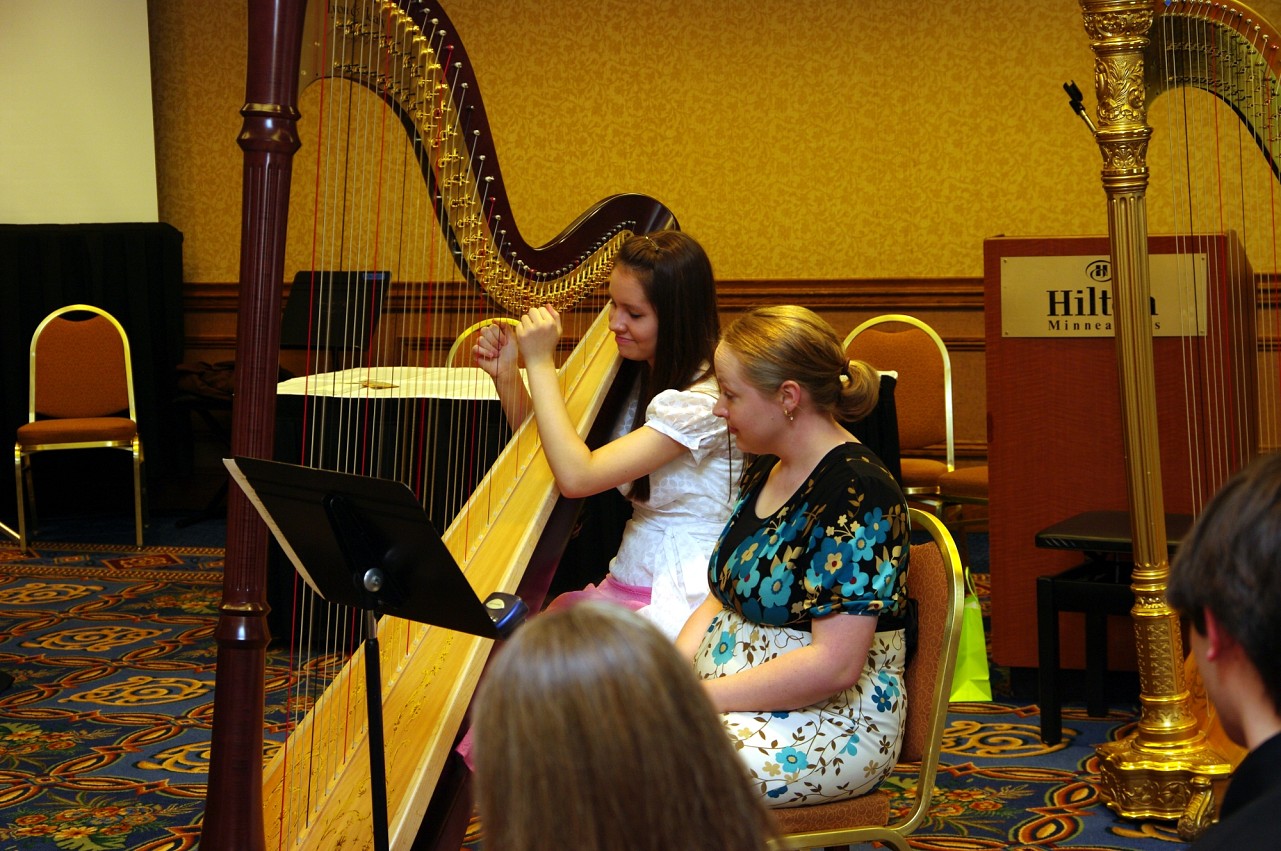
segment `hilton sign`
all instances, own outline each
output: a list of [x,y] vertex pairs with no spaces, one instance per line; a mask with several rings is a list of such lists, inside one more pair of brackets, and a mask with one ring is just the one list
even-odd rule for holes
[[[1001,298],[1002,336],[1009,337],[1111,337],[1116,329],[1110,258],[1094,256],[1008,256],[1001,258]],[[1205,254],[1158,254],[1150,256],[1150,292],[1149,307],[1153,336],[1204,336],[1206,332],[1206,290],[1207,262]]]

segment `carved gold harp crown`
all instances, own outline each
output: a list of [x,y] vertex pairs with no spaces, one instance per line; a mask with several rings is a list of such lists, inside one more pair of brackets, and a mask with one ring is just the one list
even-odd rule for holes
[[[248,70],[241,145],[245,152],[243,228],[233,455],[271,458],[273,451],[282,282],[290,265],[298,269],[391,269],[391,334],[395,344],[366,359],[361,368],[386,365],[394,354],[417,367],[448,368],[443,355],[459,332],[483,319],[549,303],[565,307],[599,297],[618,248],[627,236],[677,226],[673,214],[657,201],[640,195],[615,195],[598,203],[547,244],[534,247],[521,236],[508,200],[473,67],[448,17],[432,2],[377,0],[307,4],[304,0],[250,0]],[[218,630],[217,684],[208,793],[201,848],[368,848],[372,837],[361,656],[347,646],[330,671],[331,656],[309,661],[310,672],[273,672],[267,686],[267,532],[243,496],[233,488],[229,501],[227,559]],[[386,617],[379,624],[391,847],[406,848],[414,843],[490,646],[482,639]],[[514,591],[528,573],[554,562],[558,546],[543,529],[567,527],[573,508],[558,499],[535,432],[527,422],[449,511],[444,540],[477,592]],[[360,184],[356,178],[381,166],[337,160],[335,190],[321,176],[303,186],[291,162],[300,145],[298,80],[327,92],[317,111],[339,117],[316,134],[358,131],[355,108],[334,105],[342,98],[375,100],[379,108],[369,134],[384,145],[387,122],[403,128],[394,149],[418,175],[416,188],[397,181]],[[602,314],[569,330],[580,341],[560,367],[571,417],[585,435],[602,405],[619,360]],[[343,218],[329,260],[290,264],[291,242],[332,214],[328,207],[366,204],[376,227],[365,233]],[[310,711],[282,722],[290,731],[263,770],[264,705],[280,703],[280,685],[322,672],[326,688],[293,690],[287,701]],[[428,207],[423,220],[386,226],[384,214]],[[396,443],[397,461],[419,451],[419,442]],[[316,199],[290,208],[291,193]],[[410,458],[407,468],[431,467],[431,461]],[[332,168],[318,152],[316,175]],[[362,383],[362,393],[396,382]]]

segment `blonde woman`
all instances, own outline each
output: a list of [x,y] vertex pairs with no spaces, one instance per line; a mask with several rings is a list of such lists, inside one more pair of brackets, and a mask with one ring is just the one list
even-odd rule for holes
[[722,394],[715,408],[744,452],[756,456],[745,472],[740,495],[708,568],[712,594],[692,616],[678,638],[678,648],[691,659],[767,806],[786,807],[843,799],[869,793],[892,769],[900,751],[907,696],[903,685],[909,521],[904,495],[881,461],[836,420],[858,421],[876,406],[879,377],[867,363],[847,361],[840,342],[829,325],[806,308],[785,306],[754,310],[739,318],[725,333],[714,357]]

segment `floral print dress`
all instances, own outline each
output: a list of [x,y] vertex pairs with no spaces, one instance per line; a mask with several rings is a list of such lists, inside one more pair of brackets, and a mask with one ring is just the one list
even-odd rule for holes
[[799,806],[854,797],[872,791],[893,768],[900,750],[906,703],[903,675],[906,653],[901,617],[906,613],[906,587],[910,532],[906,502],[896,482],[876,456],[860,444],[847,442],[828,453],[798,490],[774,515],[761,520],[754,515],[757,497],[777,459],[769,455],[758,458],[745,474],[741,493],[709,569],[712,593],[723,602],[696,654],[695,669],[705,680],[747,670],[810,643],[812,619],[841,614],[879,617],[878,629],[858,683],[824,701],[790,711],[730,712],[722,718],[765,801],[771,807]]

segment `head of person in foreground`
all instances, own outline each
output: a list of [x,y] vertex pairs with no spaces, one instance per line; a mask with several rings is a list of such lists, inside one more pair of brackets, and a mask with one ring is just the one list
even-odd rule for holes
[[654,626],[626,609],[601,603],[587,603],[534,617],[499,650],[485,674],[473,708],[476,797],[486,848],[503,851],[560,847],[600,851],[668,850],[747,851],[766,848],[770,819],[747,781],[745,769],[687,661]]

